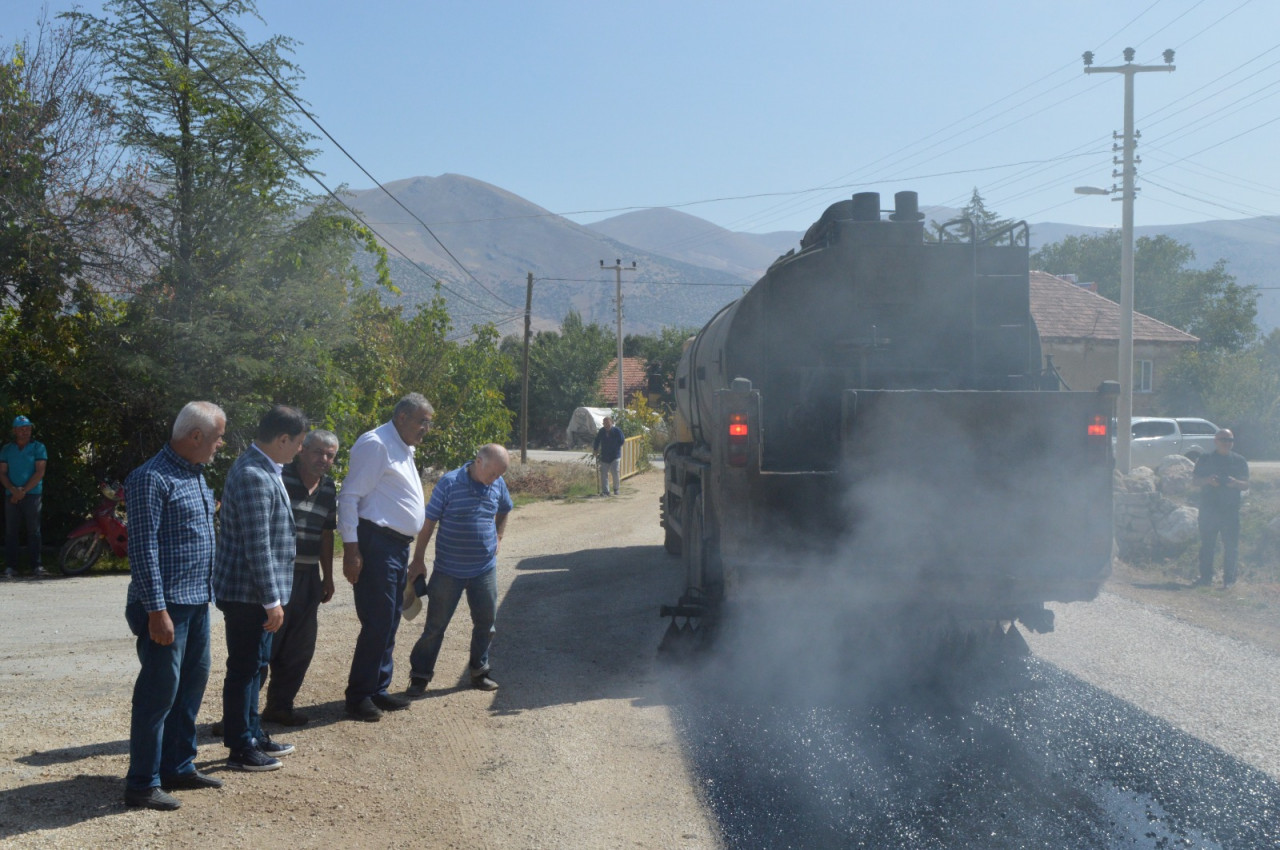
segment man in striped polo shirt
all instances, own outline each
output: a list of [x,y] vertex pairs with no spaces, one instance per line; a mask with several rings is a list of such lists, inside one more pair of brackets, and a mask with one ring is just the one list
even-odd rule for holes
[[320,604],[330,602],[335,592],[333,573],[334,531],[337,527],[336,484],[328,473],[334,464],[340,441],[334,432],[316,429],[308,432],[299,455],[283,468],[282,479],[291,502],[296,528],[296,552],[292,595],[285,609],[284,624],[273,638],[266,706],[261,719],[287,726],[300,726],[308,723],[309,717],[294,709],[294,703],[314,655],[318,631],[318,611]]
[[406,695],[413,699],[423,697],[432,678],[445,633],[462,595],[466,594],[473,625],[468,666],[472,687],[492,691],[499,686],[490,676],[489,651],[494,630],[497,602],[496,556],[512,504],[503,476],[509,465],[508,451],[499,444],[487,444],[478,450],[474,460],[442,476],[436,484],[426,508],[426,519],[418,536],[408,575],[410,581],[426,573],[424,550],[438,526],[435,561],[427,587],[428,605],[424,631],[410,654],[411,676]]

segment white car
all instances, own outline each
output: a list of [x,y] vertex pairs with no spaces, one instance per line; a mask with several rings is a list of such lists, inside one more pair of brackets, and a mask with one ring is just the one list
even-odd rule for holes
[[1217,425],[1205,419],[1189,418],[1134,417],[1131,421],[1131,450],[1130,467],[1146,466],[1154,469],[1167,455],[1184,455],[1194,461],[1204,454],[1214,451],[1214,436],[1219,429]]

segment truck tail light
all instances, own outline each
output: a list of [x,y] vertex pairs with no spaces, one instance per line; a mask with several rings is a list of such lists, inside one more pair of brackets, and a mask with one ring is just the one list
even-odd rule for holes
[[730,466],[737,467],[746,466],[748,453],[749,427],[747,414],[742,412],[730,413],[728,428],[728,462]]
[[1094,414],[1088,418],[1086,426],[1086,440],[1088,448],[1087,454],[1101,464],[1111,459],[1111,443],[1109,431],[1109,420],[1107,416],[1100,414]]

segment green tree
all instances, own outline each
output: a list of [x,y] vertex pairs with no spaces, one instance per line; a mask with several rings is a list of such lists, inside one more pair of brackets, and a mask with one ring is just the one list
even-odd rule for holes
[[656,374],[663,389],[658,395],[661,403],[669,407],[674,403],[675,372],[685,346],[689,339],[698,333],[698,327],[665,327],[658,334],[640,335],[628,335],[624,340],[624,355],[643,358]]
[[[529,362],[529,439],[535,442],[559,442],[571,415],[577,407],[599,403],[599,376],[616,352],[616,338],[609,329],[595,323],[586,324],[575,310],[565,316],[560,331],[540,331],[531,340]],[[507,406],[514,410],[519,408],[521,387],[518,375],[506,384]],[[503,343],[501,351],[514,363],[519,363],[522,341],[509,336]]]
[[[966,218],[973,222],[977,232],[973,236],[980,239],[999,230],[1012,222],[1012,219],[1001,218],[997,213],[988,209],[977,187],[974,187],[969,201],[960,211],[959,218]],[[944,240],[948,241],[961,238],[962,234],[958,234],[953,231],[944,232],[939,222],[930,221],[931,228],[926,232],[926,238],[932,241]]]
[[1265,339],[1241,351],[1210,349],[1189,352],[1176,360],[1165,374],[1162,391],[1163,405],[1169,412],[1181,415],[1200,414],[1237,431],[1238,448],[1255,459],[1280,457],[1280,330],[1275,330]]
[[[1187,245],[1165,235],[1138,238],[1135,243],[1134,305],[1136,310],[1199,337],[1205,347],[1233,351],[1244,350],[1257,336],[1256,320],[1257,287],[1239,285],[1233,276],[1227,273],[1225,260],[1218,260],[1210,269],[1200,270],[1188,267],[1195,259],[1194,251]],[[1081,280],[1097,282],[1100,295],[1119,301],[1120,280],[1121,234],[1117,230],[1092,236],[1073,236],[1044,247],[1032,255],[1032,266],[1054,274],[1077,274]]]
[[499,350],[497,329],[492,324],[474,328],[475,337],[466,345],[452,343],[429,396],[443,427],[432,430],[424,441],[424,454],[427,462],[439,469],[455,468],[473,457],[477,447],[490,442],[504,442],[510,433],[516,415],[505,405],[502,386],[516,377],[516,366]]
[[94,477],[103,473],[89,447],[99,424],[80,391],[87,384],[82,363],[97,341],[97,287],[116,287],[128,276],[127,252],[120,250],[121,240],[137,223],[130,195],[138,189],[113,142],[112,106],[98,93],[93,57],[76,45],[70,27],[41,19],[34,34],[0,51],[0,350],[5,351],[0,372],[0,410],[31,414],[51,455],[44,511],[51,534],[87,507]]
[[250,0],[154,0],[145,5],[109,0],[104,17],[72,12],[80,43],[95,51],[110,79],[120,123],[120,144],[147,168],[149,192],[140,207],[146,230],[132,246],[146,261],[140,285],[103,333],[95,357],[104,374],[96,387],[101,403],[118,409],[124,451],[117,461],[126,469],[162,443],[166,424],[183,401],[198,397],[217,401],[227,410],[233,446],[246,443],[262,409],[274,400],[298,405],[313,418],[328,422],[353,413],[359,383],[371,377],[346,375],[337,353],[350,349],[349,294],[360,282],[351,260],[356,244],[369,244],[371,237],[333,204],[303,192],[304,166],[313,155],[289,91],[301,74],[287,58],[291,41],[277,35],[246,49],[237,19],[258,14]]

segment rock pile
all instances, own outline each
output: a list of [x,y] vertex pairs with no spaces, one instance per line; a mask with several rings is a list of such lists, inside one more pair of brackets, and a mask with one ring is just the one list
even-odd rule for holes
[[1170,455],[1162,459],[1156,469],[1137,467],[1127,475],[1116,473],[1113,508],[1116,540],[1120,557],[1126,560],[1176,556],[1198,539],[1198,510],[1175,499],[1184,499],[1191,492],[1194,463],[1182,455]]

